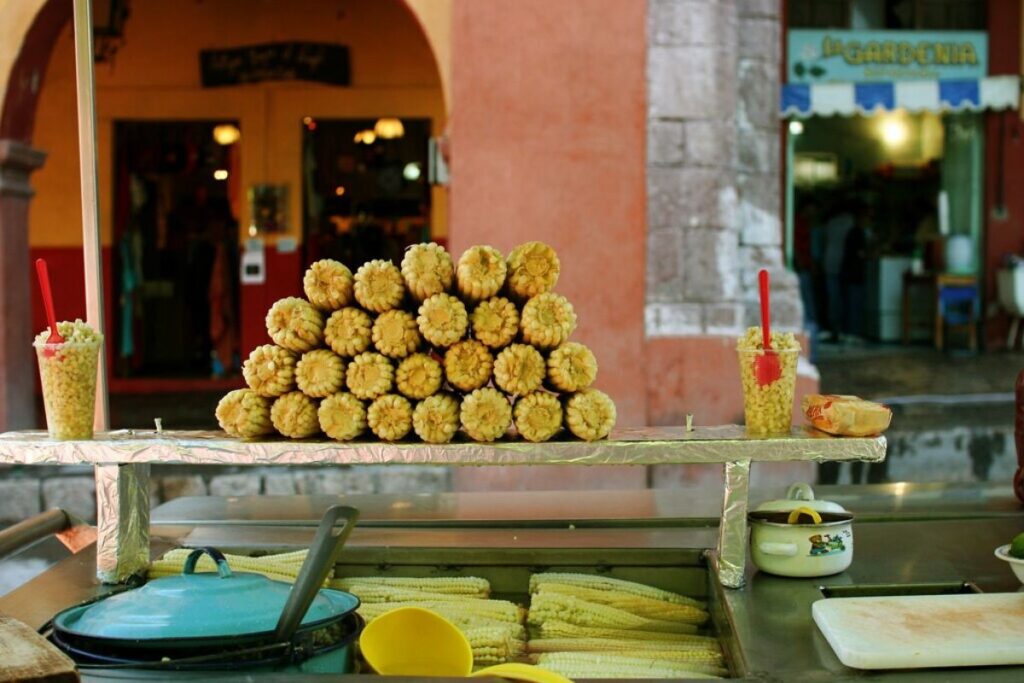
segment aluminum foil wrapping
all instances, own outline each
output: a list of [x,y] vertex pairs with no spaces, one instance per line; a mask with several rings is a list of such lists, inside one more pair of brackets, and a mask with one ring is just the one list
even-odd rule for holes
[[510,440],[488,443],[461,442],[441,445],[363,441],[350,442],[273,440],[247,441],[230,438],[220,432],[123,430],[98,434],[94,441],[53,441],[43,432],[13,432],[0,435],[0,463],[43,464],[106,464],[161,463],[238,465],[380,464],[493,465],[634,465],[722,463],[740,460],[765,461],[824,461],[843,460],[882,461],[885,456],[885,437],[839,438],[806,428],[794,428],[790,435],[768,438],[748,438],[741,426],[697,427],[688,432],[684,427],[653,427],[615,430],[609,439],[590,443],[572,440],[538,443]]
[[123,583],[130,577],[145,570],[149,561],[149,525],[150,517],[149,480],[150,466],[146,464],[130,464],[126,465],[102,465],[95,468],[97,507],[97,576],[103,583]]
[[747,547],[747,514],[750,474],[750,460],[726,462],[723,509],[719,528],[718,553],[719,574],[722,585],[732,588],[738,588],[744,584]]

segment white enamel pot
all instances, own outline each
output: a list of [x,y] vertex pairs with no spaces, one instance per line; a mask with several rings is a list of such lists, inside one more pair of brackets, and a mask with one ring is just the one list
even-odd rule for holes
[[820,577],[840,573],[850,566],[853,556],[852,514],[848,512],[819,512],[803,506],[788,512],[758,510],[748,515],[751,531],[751,556],[754,563],[762,572],[789,577]]

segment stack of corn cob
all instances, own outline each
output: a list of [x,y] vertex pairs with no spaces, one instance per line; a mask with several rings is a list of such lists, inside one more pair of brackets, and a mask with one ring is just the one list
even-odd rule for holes
[[381,614],[402,607],[416,606],[432,610],[449,620],[462,630],[471,645],[476,667],[512,661],[522,657],[525,651],[526,632],[524,625],[525,610],[508,601],[490,599],[490,584],[484,579],[472,577],[405,578],[395,577],[350,577],[333,580],[330,587],[349,592],[360,598],[361,604],[359,612],[368,623]]
[[530,637],[527,647],[531,659],[540,666],[571,678],[632,678],[715,677],[726,674],[720,649],[715,638],[697,634],[709,616],[703,603],[675,593],[624,580],[573,573],[546,573],[533,575],[530,582],[531,602],[528,619]]
[[607,437],[617,418],[613,401],[591,385],[598,374],[594,354],[583,344],[569,341],[578,320],[569,300],[553,292],[561,267],[553,248],[541,242],[526,242],[505,256],[490,246],[471,246],[456,263],[443,247],[433,243],[411,246],[399,266],[387,261],[369,261],[354,273],[344,264],[328,259],[313,263],[304,276],[305,298],[291,297],[274,302],[265,319],[272,344],[255,347],[242,369],[248,388],[229,392],[216,406],[218,423],[231,437],[256,438],[276,433],[292,438],[326,437],[347,442],[371,431],[378,440],[397,441],[414,436],[428,443],[449,443],[460,430],[475,441],[495,441],[511,431],[530,441],[547,441],[566,429],[576,437],[590,441]]
[[[223,555],[233,571],[260,574],[274,580],[290,583],[294,583],[308,552],[307,550],[288,553],[255,557],[227,554]],[[178,575],[182,573],[186,558],[193,550],[189,548],[180,548],[169,551],[161,558],[151,563],[147,575],[149,579]],[[205,554],[200,557],[196,567],[196,572],[216,572],[217,568],[211,558]]]

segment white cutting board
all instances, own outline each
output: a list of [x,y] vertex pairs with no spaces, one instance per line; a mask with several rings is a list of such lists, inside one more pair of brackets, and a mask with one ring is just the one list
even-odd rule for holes
[[823,599],[812,604],[813,618],[842,663],[848,667],[860,669],[897,669],[1024,664],[1024,593],[992,593],[952,595],[840,598]]

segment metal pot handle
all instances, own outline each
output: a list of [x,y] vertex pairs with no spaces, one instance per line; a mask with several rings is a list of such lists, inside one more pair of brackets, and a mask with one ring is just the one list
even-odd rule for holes
[[804,482],[799,482],[791,485],[787,491],[786,498],[790,500],[812,501],[816,499],[813,490],[810,485]]
[[232,572],[224,555],[218,549],[211,547],[202,547],[194,550],[189,554],[185,561],[182,573],[186,575],[193,575],[198,561],[203,554],[208,555],[215,563],[220,578],[231,578]]

